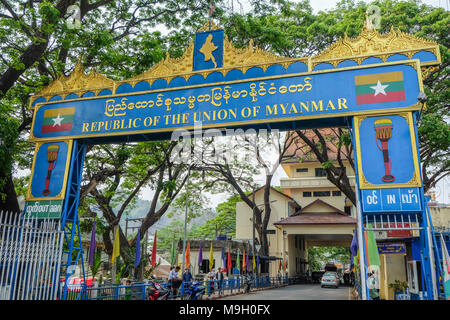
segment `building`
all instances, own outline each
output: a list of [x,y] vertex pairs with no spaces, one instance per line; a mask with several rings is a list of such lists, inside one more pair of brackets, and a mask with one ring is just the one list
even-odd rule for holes
[[[291,159],[281,164],[288,177],[280,179],[280,189],[271,188],[270,198],[272,211],[268,229],[269,255],[278,259],[270,262],[269,272],[272,277],[279,271],[279,261],[287,260],[287,271],[290,276],[302,275],[308,268],[308,248],[315,246],[337,246],[350,247],[353,233],[356,228],[356,209],[340,190],[327,179],[326,174],[320,163],[309,152],[296,150]],[[419,230],[415,230],[418,224],[414,222],[404,224],[406,230],[394,230],[400,226],[400,222],[387,224],[385,221],[382,226],[391,230],[374,231],[380,255],[380,297],[387,300],[394,299],[394,289],[389,286],[397,280],[409,283],[410,292],[418,296],[422,290],[421,263],[419,237]],[[239,239],[253,239],[252,210],[243,201],[236,204],[236,235]],[[430,201],[431,218],[436,232],[450,232],[450,208]],[[356,181],[351,162],[343,156],[341,162],[348,177],[354,191]],[[338,167],[336,147],[330,143],[328,157]],[[258,206],[263,206],[263,189],[258,189],[255,193],[255,201]],[[258,242],[258,233],[254,235]],[[321,131],[327,133],[328,129]]]
[[[308,248],[312,246],[350,246],[354,230],[356,226],[356,220],[352,214],[352,203],[346,199],[340,190],[327,179],[326,172],[318,161],[305,149],[301,149],[294,146],[289,151],[292,156],[286,161],[281,164],[288,177],[280,180],[280,190],[271,187],[270,199],[272,211],[268,227],[269,255],[287,262],[287,271],[289,275],[295,276],[304,274],[308,268]],[[244,239],[252,239],[252,209],[242,201],[236,204],[236,237]],[[351,187],[355,186],[355,176],[349,161],[343,156],[344,169],[349,178]],[[271,260],[268,272],[272,276],[276,275],[279,269],[279,261]],[[255,201],[258,206],[263,206],[263,189],[261,188],[255,191]],[[336,148],[330,143],[329,157],[338,166]],[[331,129],[322,129],[323,134],[329,134]],[[254,235],[258,242],[258,234]]]

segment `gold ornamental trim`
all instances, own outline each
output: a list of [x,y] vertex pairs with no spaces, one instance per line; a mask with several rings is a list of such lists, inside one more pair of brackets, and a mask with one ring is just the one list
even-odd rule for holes
[[47,99],[57,95],[59,95],[63,98],[72,93],[80,94],[91,91],[97,95],[100,91],[107,89],[113,90],[115,81],[99,73],[93,68],[89,74],[85,73],[81,62],[81,58],[79,58],[77,63],[69,76],[61,75],[47,86],[33,96],[33,101],[39,97],[43,97]]
[[[392,28],[388,34],[381,34],[371,26],[367,19],[360,35],[355,38],[350,38],[345,34],[344,39],[340,39],[334,43],[326,50],[313,57],[291,58],[278,56],[254,45],[253,40],[249,40],[248,47],[237,49],[225,34],[223,46],[223,66],[219,68],[214,68],[203,70],[193,71],[194,45],[193,39],[180,58],[171,58],[168,52],[165,58],[143,73],[134,77],[125,80],[115,81],[99,73],[93,69],[88,75],[84,71],[80,59],[69,76],[61,75],[46,87],[30,98],[30,108],[35,109],[31,106],[35,100],[44,97],[47,103],[51,97],[60,96],[64,99],[71,93],[75,93],[80,97],[87,92],[92,92],[97,96],[103,89],[111,90],[112,94],[116,94],[116,89],[121,85],[127,83],[133,87],[140,82],[145,81],[152,85],[157,79],[164,79],[168,82],[177,77],[182,77],[187,81],[194,75],[198,74],[205,78],[213,72],[219,72],[224,76],[232,70],[240,70],[244,74],[253,67],[259,67],[265,71],[272,65],[280,65],[287,69],[292,63],[301,62],[307,66],[308,72],[312,72],[315,66],[324,62],[330,63],[336,68],[339,63],[345,60],[354,60],[359,66],[367,57],[379,57],[384,63],[391,56],[395,54],[405,54],[410,60],[415,53],[422,51],[430,51],[437,57],[437,61],[424,62],[420,64],[424,78],[434,69],[426,67],[440,63],[441,59],[439,45],[435,42],[417,37]],[[207,22],[197,33],[212,30],[221,30],[216,24]]]
[[350,39],[345,32],[344,39],[340,38],[325,50],[312,58],[312,67],[323,62],[328,62],[332,64],[336,67],[339,62],[346,60],[353,60],[360,64],[366,57],[378,57],[384,62],[391,56],[395,54],[405,54],[410,60],[415,53],[422,51],[431,51],[437,58],[439,64],[441,60],[439,46],[435,41],[425,39],[403,32],[399,29],[395,30],[393,25],[388,33],[380,34],[371,24],[367,17],[366,21],[359,36]]

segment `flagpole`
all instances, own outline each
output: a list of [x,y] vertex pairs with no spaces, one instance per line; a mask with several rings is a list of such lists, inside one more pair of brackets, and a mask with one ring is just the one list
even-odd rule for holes
[[363,237],[362,216],[360,204],[359,193],[358,188],[355,193],[356,197],[357,219],[357,227],[358,243],[358,247],[360,259],[359,263],[360,267],[361,290],[362,296],[362,300],[367,300],[366,275],[365,263],[364,244]]
[[[112,275],[111,280],[113,284],[115,284],[116,272],[116,260],[118,259],[114,259],[114,249],[113,251],[112,260],[114,260],[112,264]],[[116,235],[114,229],[113,228],[114,241],[113,239],[114,243],[113,241],[114,244],[116,239],[115,240]]]
[[186,251],[187,223],[188,208],[189,190],[189,184],[190,172],[192,167],[192,163],[189,167],[188,171],[188,175],[186,183],[186,201],[185,210],[184,229],[184,234],[183,247],[182,266],[182,274],[186,273],[185,272],[185,257]]

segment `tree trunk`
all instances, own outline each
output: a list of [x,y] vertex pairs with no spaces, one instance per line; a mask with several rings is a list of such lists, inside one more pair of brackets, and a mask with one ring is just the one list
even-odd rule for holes
[[[18,202],[16,193],[15,191],[11,173],[6,177],[5,185],[2,191],[6,196],[4,202],[1,197],[0,200],[0,211],[17,212],[21,211],[20,210]],[[2,179],[1,175],[0,177],[0,181]]]

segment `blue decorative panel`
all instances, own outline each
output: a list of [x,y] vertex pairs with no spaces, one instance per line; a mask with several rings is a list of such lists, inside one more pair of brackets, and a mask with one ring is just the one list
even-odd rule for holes
[[213,31],[198,33],[195,35],[194,46],[194,52],[193,69],[194,71],[207,69],[218,68],[223,67],[223,52],[224,34],[224,30],[213,30]]

